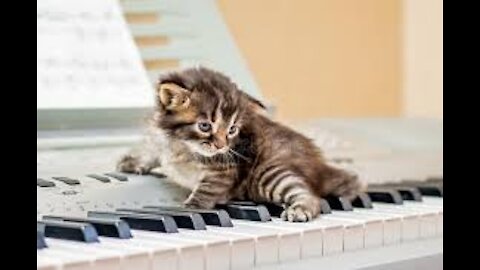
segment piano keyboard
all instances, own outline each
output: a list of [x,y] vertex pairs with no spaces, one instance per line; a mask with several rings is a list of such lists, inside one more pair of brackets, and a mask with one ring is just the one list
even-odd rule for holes
[[428,239],[442,238],[443,234],[443,178],[433,178],[422,181],[408,180],[391,184],[371,185],[367,191],[352,201],[339,197],[328,197],[322,200],[322,215],[309,223],[294,223],[283,221],[279,217],[284,206],[243,201],[233,201],[210,210],[202,209],[185,209],[178,206],[188,192],[175,187],[163,178],[112,173],[98,173],[73,177],[46,177],[37,179],[37,269],[251,269],[278,265],[317,258],[327,258],[346,253],[398,245]]

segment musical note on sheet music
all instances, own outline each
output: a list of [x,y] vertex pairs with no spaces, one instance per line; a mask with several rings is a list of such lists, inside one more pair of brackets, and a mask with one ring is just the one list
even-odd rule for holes
[[153,103],[153,90],[143,66],[138,52],[123,16],[118,2],[114,0],[40,0],[37,3],[37,109],[78,108],[150,107]]

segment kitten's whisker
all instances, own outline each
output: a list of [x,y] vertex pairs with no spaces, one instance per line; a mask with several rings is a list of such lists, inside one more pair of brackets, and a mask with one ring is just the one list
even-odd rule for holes
[[232,149],[229,149],[228,151],[237,156],[241,158],[250,163],[251,161],[250,159],[244,156]]

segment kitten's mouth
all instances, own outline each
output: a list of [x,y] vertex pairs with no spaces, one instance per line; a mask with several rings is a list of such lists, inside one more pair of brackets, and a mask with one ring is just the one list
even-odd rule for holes
[[206,157],[212,157],[219,154],[224,154],[228,152],[228,148],[229,147],[225,146],[219,149],[207,142],[198,143],[196,142],[192,142],[186,141],[186,145],[190,148],[191,151]]

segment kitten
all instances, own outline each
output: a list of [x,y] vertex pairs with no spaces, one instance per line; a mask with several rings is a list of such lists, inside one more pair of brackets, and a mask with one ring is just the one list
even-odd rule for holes
[[143,143],[122,158],[116,168],[122,172],[148,173],[156,167],[161,167],[164,173],[181,185],[193,191],[184,203],[186,207],[201,208],[212,208],[217,204],[233,199],[246,199],[261,202],[285,203],[286,209],[281,215],[284,220],[299,222],[309,221],[319,215],[320,210],[319,201],[321,197],[330,194],[346,196],[352,198],[360,191],[361,185],[356,176],[346,171],[327,165],[320,152],[311,140],[289,128],[268,118],[263,104],[240,90],[230,79],[218,72],[200,67],[170,73],[160,78],[157,89],[155,112],[150,120],[149,131]]

